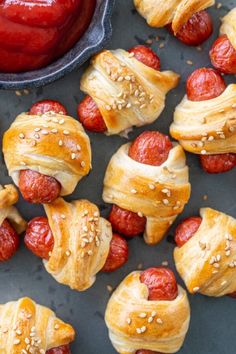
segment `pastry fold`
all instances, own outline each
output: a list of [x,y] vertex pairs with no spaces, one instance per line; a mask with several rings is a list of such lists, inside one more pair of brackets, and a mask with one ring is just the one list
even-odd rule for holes
[[23,298],[16,301],[10,302],[0,306],[0,350],[1,354],[10,354],[33,353],[37,354],[46,353],[46,350],[68,344],[74,340],[75,332],[73,328],[56,317],[55,313],[50,309],[37,304],[29,298]]
[[134,0],[134,4],[137,10],[146,20],[149,25],[153,27],[163,27],[168,24],[172,23],[172,28],[175,34],[177,33],[187,21],[191,18],[193,14],[214,5],[215,1],[213,0]]
[[148,301],[148,287],[140,282],[140,272],[136,271],[127,276],[121,283],[112,295],[106,308],[105,319],[109,332],[110,339],[117,352],[121,354],[135,354],[137,350],[142,349],[150,350],[163,353],[175,353],[181,348],[188,330],[190,318],[190,308],[186,292],[182,287],[178,286],[178,295],[176,299],[172,301]]
[[179,79],[179,75],[171,71],[165,71],[161,72],[153,69],[145,65],[136,59],[133,55],[122,49],[118,49],[112,51],[104,50],[92,58],[90,65],[82,77],[81,82],[81,90],[93,98],[99,109],[107,127],[107,135],[118,134],[134,126],[141,126],[152,123],[159,117],[165,106],[165,102],[166,94],[172,89],[177,86]]
[[236,84],[230,84],[222,94],[216,98],[204,101],[189,101],[186,95],[181,103],[176,108],[174,115],[174,120],[170,128],[170,133],[172,137],[179,141],[185,150],[197,154],[213,154],[236,153]]
[[79,200],[68,203],[61,198],[50,204],[44,205],[45,211],[47,215],[50,227],[54,237],[54,247],[49,259],[44,261],[45,268],[58,282],[67,285],[71,288],[82,292],[92,286],[95,281],[97,273],[101,270],[105,263],[110,249],[110,242],[112,238],[112,232],[110,223],[101,217],[99,210],[94,204],[86,200]]
[[181,146],[177,144],[172,148],[166,161],[160,166],[152,166],[140,163],[132,159],[128,155],[130,144],[125,144],[114,154],[107,168],[104,180],[103,198],[105,202],[115,204],[124,209],[137,213],[146,217],[147,219],[146,227],[144,237],[147,244],[156,244],[162,239],[169,228],[176,218],[182,211],[185,205],[189,201],[191,187],[189,181],[188,168],[186,164],[185,154]]
[[17,186],[19,181],[19,171],[27,169],[33,170],[52,177],[59,181],[62,187],[61,195],[67,195],[73,192],[81,178],[89,173],[91,166],[91,150],[89,138],[84,131],[82,125],[72,117],[48,112],[49,113],[42,115],[31,115],[27,113],[23,113],[18,116],[11,126],[5,133],[3,139],[3,151],[5,160],[9,174]]
[[16,189],[12,184],[4,186],[4,187],[0,185],[0,225],[2,225],[3,221],[6,219],[8,219],[10,223],[18,234],[21,234],[26,229],[27,225],[26,221],[23,219],[17,210],[14,206],[14,204],[16,204],[18,200],[18,193]]
[[227,35],[227,36],[236,51],[236,7],[235,7],[225,16],[224,16],[222,20],[222,24],[220,28],[220,34],[223,35],[223,34]]
[[202,218],[202,222],[198,230],[191,239],[180,248],[176,247],[174,251],[174,257],[177,270],[184,281],[190,293],[194,293],[198,292],[204,295],[218,297],[231,293],[236,291],[236,219],[221,212],[208,208],[204,208],[199,210]]

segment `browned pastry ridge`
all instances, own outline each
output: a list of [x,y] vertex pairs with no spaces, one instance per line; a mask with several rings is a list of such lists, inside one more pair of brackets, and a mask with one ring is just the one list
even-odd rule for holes
[[58,319],[53,311],[47,308],[37,304],[29,298],[23,298],[16,301],[10,302],[0,306],[0,354],[21,354],[26,353],[45,354],[47,350],[64,345],[66,345],[73,341],[75,336],[75,331],[71,326]]

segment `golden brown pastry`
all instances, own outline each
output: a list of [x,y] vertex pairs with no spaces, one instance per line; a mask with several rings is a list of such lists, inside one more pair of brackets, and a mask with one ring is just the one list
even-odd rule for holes
[[209,296],[213,296],[217,297],[232,293],[236,291],[236,220],[232,217],[210,208],[201,208],[200,213],[202,220],[200,226],[193,236],[181,247],[175,247],[174,256],[176,267],[180,275],[183,279],[190,293],[200,293]]
[[3,354],[25,354],[29,353],[38,354],[45,354],[47,350],[68,344],[74,340],[75,332],[73,328],[56,317],[54,312],[47,308],[37,304],[29,298],[23,298],[16,301],[7,303],[3,305],[0,305],[0,352]]
[[25,221],[14,206],[14,204],[16,204],[18,200],[18,193],[16,189],[13,185],[8,185],[4,186],[4,187],[0,185],[0,227],[6,218],[7,219],[13,227],[17,234],[21,234],[26,228],[27,223]]
[[23,113],[19,115],[4,135],[3,140],[3,151],[6,164],[10,175],[13,179],[16,185],[18,185],[19,179],[19,172],[22,170],[31,170],[56,179],[61,185],[61,195],[67,195],[73,192],[81,178],[89,173],[91,166],[91,149],[89,139],[79,122],[69,116],[50,112],[40,115],[34,115]]
[[61,198],[54,202],[44,206],[50,227],[54,237],[54,247],[49,259],[44,261],[46,270],[60,283],[67,285],[71,288],[82,292],[92,286],[95,281],[97,273],[101,270],[105,263],[109,252],[110,244],[112,237],[112,230],[109,222],[101,217],[99,210],[94,204],[86,200],[79,200],[68,203]]
[[197,154],[213,154],[236,153],[236,120],[235,116],[236,106],[236,84],[230,84],[220,96],[206,101],[191,101],[185,96],[180,104],[176,108],[174,115],[174,121],[170,128],[170,133],[172,137],[179,141],[185,150]]
[[134,0],[134,3],[139,13],[146,19],[148,24],[153,27],[163,27],[171,23],[174,33],[177,33],[182,27],[192,16],[192,15],[213,5],[214,5],[215,1],[213,0]]
[[227,15],[223,17],[222,22],[222,24],[220,28],[220,35],[227,35],[228,38],[230,42],[236,51],[236,11],[236,7],[229,11]]
[[167,92],[178,85],[179,75],[171,71],[167,71],[161,72],[150,67],[137,60],[133,54],[121,49],[111,51],[104,50],[92,58],[91,64],[84,74],[81,80],[81,90],[90,96],[96,103],[102,116],[107,128],[106,134],[110,135],[114,134],[118,134],[134,126],[142,126],[154,122],[159,116],[163,110],[165,105],[165,99]]
[[154,300],[148,300],[148,287],[140,281],[141,272],[135,271],[128,275],[121,283],[112,295],[109,301],[106,309],[105,318],[106,324],[109,330],[109,336],[113,345],[119,354],[134,354],[141,349],[164,353],[174,353],[178,351],[182,345],[189,327],[190,315],[190,309],[187,295],[184,289],[178,286],[178,294],[176,298],[170,301]]
[[117,205],[119,207],[146,217],[146,224],[144,238],[147,244],[156,244],[162,239],[169,228],[176,218],[182,211],[190,196],[190,191],[191,187],[189,183],[188,168],[186,165],[185,155],[183,150],[180,145],[174,144],[169,153],[167,160],[159,166],[153,166],[140,163],[132,159],[128,155],[130,144],[125,144],[114,154],[107,168],[104,181],[103,198],[105,202]]

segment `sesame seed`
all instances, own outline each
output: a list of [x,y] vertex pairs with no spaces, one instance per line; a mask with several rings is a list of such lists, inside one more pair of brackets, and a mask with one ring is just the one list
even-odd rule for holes
[[208,152],[205,150],[201,150],[201,154],[204,155]]
[[38,127],[33,130],[36,132],[38,132],[42,129]]
[[131,189],[131,193],[134,194],[138,193],[137,192],[137,190],[135,189]]
[[61,140],[59,140],[58,145],[61,146],[63,145],[63,141]]
[[162,264],[164,266],[168,266],[168,261],[163,261]]
[[81,161],[80,165],[82,166],[80,167],[85,167],[85,162],[83,161]]
[[55,324],[54,328],[55,330],[59,329],[59,324]]
[[105,108],[108,112],[109,111],[111,110],[111,106],[110,105],[106,105]]
[[138,214],[138,216],[142,218],[143,217],[143,213],[141,212],[136,213]]
[[167,199],[163,199],[162,201],[164,205],[168,205],[169,204],[169,200]]
[[76,146],[76,147],[78,151],[81,151],[81,147],[78,143]]
[[13,344],[16,345],[20,344],[20,339],[14,339]]
[[152,323],[154,319],[154,318],[150,316],[148,319],[148,323]]
[[59,124],[62,125],[66,122],[64,121],[66,120],[62,119],[60,121],[59,119]]
[[54,134],[58,133],[58,130],[57,129],[53,129],[50,131]]
[[129,325],[130,325],[132,321],[131,318],[127,318],[126,321]]
[[22,331],[19,329],[17,331],[16,329],[16,333],[19,335],[22,335]]
[[134,53],[132,52],[130,53],[129,53],[128,57],[130,58],[134,57]]
[[68,130],[64,130],[63,133],[65,135],[69,135],[69,131]]
[[141,332],[144,333],[146,330],[146,326],[142,326],[141,328]]
[[68,255],[68,258],[71,254],[71,251],[69,250],[68,249],[65,253],[67,257]]
[[136,328],[136,332],[139,334],[141,334],[142,333],[141,328]]
[[64,219],[66,219],[66,216],[63,214],[61,214],[61,218]]
[[76,159],[76,154],[74,153],[71,154],[71,158],[72,160]]
[[25,137],[26,136],[22,133],[20,133],[19,136],[20,139],[24,139]]
[[107,285],[107,289],[110,293],[111,292],[113,291],[113,287],[111,285]]
[[146,318],[147,316],[147,314],[145,313],[140,313],[139,316],[141,318]]
[[195,292],[197,292],[201,289],[198,287],[194,287],[193,290]]
[[26,166],[26,163],[22,161],[21,160],[20,165],[25,166]]
[[154,190],[156,188],[154,184],[151,183],[147,186],[149,186],[149,189]]
[[163,321],[159,318],[157,318],[156,321],[158,324],[163,324]]
[[157,313],[156,311],[152,311],[151,316],[154,317],[158,314]]
[[40,135],[38,134],[34,134],[34,136],[36,139],[40,139]]
[[193,62],[191,60],[187,60],[186,63],[189,65],[193,65]]

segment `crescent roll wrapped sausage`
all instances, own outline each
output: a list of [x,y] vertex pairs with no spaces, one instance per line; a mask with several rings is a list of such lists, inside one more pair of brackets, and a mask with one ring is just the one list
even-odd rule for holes
[[149,0],[134,0],[134,3],[139,13],[146,19],[148,24],[153,27],[163,27],[171,23],[174,33],[177,33],[183,26],[194,14],[211,6],[216,2],[213,0]]
[[101,217],[99,210],[94,204],[86,200],[80,200],[69,203],[60,198],[52,203],[44,206],[50,227],[54,237],[54,246],[49,258],[49,260],[44,260],[44,264],[47,271],[60,283],[67,285],[71,288],[80,291],[85,290],[92,286],[96,279],[96,275],[103,267],[109,254],[110,244],[112,237],[112,232],[110,223]]
[[16,204],[18,200],[18,193],[16,189],[13,185],[8,185],[4,186],[4,187],[0,185],[0,226],[7,218],[11,224],[16,232],[20,235],[26,228],[27,223],[26,222],[21,216],[17,210],[14,206],[14,204]]
[[220,96],[206,101],[191,101],[185,96],[180,104],[176,108],[174,115],[174,121],[170,128],[170,132],[173,138],[179,141],[185,150],[197,154],[213,154],[236,153],[236,120],[235,116],[236,108],[236,84],[230,84]]
[[141,272],[135,271],[127,276],[121,283],[112,295],[109,301],[106,309],[105,318],[106,324],[109,330],[109,336],[113,345],[119,354],[135,354],[140,349],[164,353],[174,353],[178,351],[182,345],[189,327],[190,315],[190,309],[188,299],[185,290],[178,286],[178,294],[176,298],[170,301],[148,300],[148,287],[140,281],[140,276]]
[[125,144],[114,154],[107,168],[104,181],[103,198],[105,202],[114,204],[124,209],[146,217],[146,224],[144,237],[147,244],[156,244],[161,240],[179,213],[181,213],[190,196],[190,191],[191,187],[189,183],[188,172],[184,152],[180,145],[175,144],[169,153],[167,160],[159,166],[153,166],[140,163],[129,157],[128,153],[130,144]]
[[89,139],[79,122],[69,116],[52,112],[49,112],[41,115],[35,115],[24,113],[19,115],[4,135],[3,140],[3,151],[6,164],[10,175],[18,187],[19,181],[19,175],[21,170],[29,170],[38,172],[43,175],[49,176],[54,178],[60,183],[61,187],[60,195],[67,195],[73,192],[81,178],[89,173],[91,166],[91,149]]
[[184,281],[188,289],[192,293],[200,293],[209,296],[219,297],[236,291],[236,220],[232,217],[210,208],[204,208],[199,210],[202,218],[200,226],[194,234],[183,246],[175,248],[174,257],[177,270]]
[[0,337],[0,352],[5,354],[36,353],[46,353],[47,350],[68,344],[74,340],[75,332],[73,328],[56,317],[54,312],[47,308],[37,304],[29,298],[23,298],[16,301],[7,303],[3,305],[0,305],[0,324],[1,328]]
[[89,67],[84,74],[81,80],[81,90],[91,96],[97,105],[107,128],[106,134],[110,135],[114,134],[118,134],[133,126],[142,126],[154,122],[159,116],[164,109],[166,93],[178,85],[179,75],[171,71],[166,71],[162,72],[145,65],[134,57],[134,53],[130,53],[121,49],[111,51],[105,50],[94,56]]

